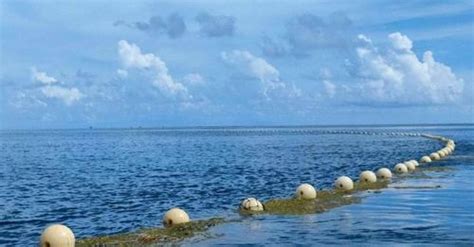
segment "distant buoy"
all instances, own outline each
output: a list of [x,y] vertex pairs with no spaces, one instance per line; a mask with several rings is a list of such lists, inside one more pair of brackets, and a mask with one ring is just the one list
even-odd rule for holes
[[409,161],[405,162],[404,161],[404,165],[407,167],[408,171],[414,171],[416,168],[415,164],[413,162]]
[[75,237],[71,229],[64,225],[58,224],[54,224],[46,228],[43,232],[40,239],[40,247],[75,247]]
[[307,183],[304,183],[297,187],[295,194],[295,197],[299,199],[314,199],[317,197],[317,193],[315,188],[311,185]]
[[420,162],[423,163],[428,163],[432,162],[431,158],[428,156],[423,156],[422,158],[421,156]]
[[186,223],[190,221],[190,219],[187,213],[183,210],[179,208],[173,208],[168,211],[165,214],[163,218],[163,225],[166,227],[170,227],[179,224]]
[[359,177],[359,181],[365,183],[375,183],[377,180],[377,178],[374,172],[370,171],[365,171],[361,172]]
[[264,207],[262,203],[258,200],[255,198],[247,198],[241,202],[240,208],[241,210],[250,211],[264,211]]
[[440,158],[446,157],[445,156],[445,154],[443,150],[438,150],[436,153],[438,154]]
[[419,165],[418,161],[414,160],[410,160],[410,162],[412,162],[415,166],[419,166]]
[[432,161],[437,160],[439,160],[441,158],[438,153],[432,153],[431,152],[430,157]]
[[346,176],[341,176],[335,181],[335,185],[336,189],[342,190],[344,191],[348,191],[353,189],[353,183],[352,179]]
[[377,173],[377,177],[381,179],[388,179],[392,178],[392,174],[390,170],[386,168],[382,168],[378,169]]
[[407,173],[408,171],[408,169],[406,165],[402,163],[398,163],[394,168],[395,172],[400,173]]

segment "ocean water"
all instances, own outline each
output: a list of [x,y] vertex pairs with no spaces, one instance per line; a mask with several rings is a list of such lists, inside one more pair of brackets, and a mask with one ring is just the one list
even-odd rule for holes
[[[401,127],[357,127],[204,128],[186,129],[121,129],[0,131],[0,246],[33,246],[37,244],[42,230],[50,223],[62,223],[71,227],[77,238],[132,231],[145,227],[161,226],[162,214],[171,207],[181,207],[189,213],[193,220],[219,216],[231,221],[211,229],[207,235],[182,241],[182,245],[252,244],[259,245],[295,244],[378,245],[384,244],[405,246],[418,245],[442,245],[473,246],[474,240],[474,125],[461,126]],[[236,210],[241,200],[247,197],[256,197],[263,201],[273,198],[290,197],[300,183],[309,182],[319,189],[331,187],[335,178],[344,174],[355,179],[362,170],[373,170],[385,166],[390,168],[399,162],[420,157],[440,148],[439,142],[420,137],[351,134],[336,134],[342,130],[355,130],[381,133],[390,132],[419,132],[440,135],[454,139],[457,145],[455,153],[437,164],[451,169],[440,172],[428,172],[429,178],[397,180],[392,186],[441,186],[440,188],[410,189],[387,188],[378,193],[361,192],[362,203],[340,207],[322,214],[297,216],[263,215],[252,217],[241,217]]]

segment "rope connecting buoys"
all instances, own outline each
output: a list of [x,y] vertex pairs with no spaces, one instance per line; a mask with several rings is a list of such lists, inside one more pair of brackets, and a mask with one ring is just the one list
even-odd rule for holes
[[381,168],[377,170],[377,177],[380,179],[385,180],[390,179],[392,178],[392,174],[390,170],[387,168]]
[[337,190],[348,191],[352,190],[354,187],[354,185],[352,179],[346,176],[342,176],[337,179],[336,179],[335,183],[335,187]]
[[166,227],[170,227],[179,224],[186,223],[190,221],[190,219],[187,213],[183,210],[179,208],[172,208],[166,212],[163,218],[163,225]]
[[361,172],[361,173],[359,177],[359,181],[363,183],[375,183],[377,181],[377,177],[375,173],[369,170]]
[[295,197],[298,199],[314,199],[317,197],[317,193],[315,188],[311,185],[307,183],[304,183],[297,187],[295,194]]
[[47,227],[43,232],[40,238],[40,247],[75,247],[75,237],[71,229],[64,225],[59,224],[55,224]]

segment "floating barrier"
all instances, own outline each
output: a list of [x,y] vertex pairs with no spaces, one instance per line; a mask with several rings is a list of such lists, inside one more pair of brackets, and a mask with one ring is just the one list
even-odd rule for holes
[[[303,214],[324,212],[332,208],[361,201],[358,197],[347,195],[370,189],[379,189],[387,187],[393,175],[389,168],[379,168],[376,173],[367,170],[360,173],[359,182],[354,183],[350,177],[342,176],[335,180],[333,191],[324,190],[317,192],[313,186],[307,183],[299,185],[293,199],[274,199],[262,204],[257,198],[248,198],[242,201],[239,207],[241,212],[253,214],[263,213],[282,214]],[[165,228],[146,229],[132,233],[90,238],[77,241],[78,246],[107,246],[140,245],[156,243],[162,241],[177,241],[192,236],[197,232],[202,232],[213,226],[224,222],[223,218],[213,218],[205,220],[190,221],[189,215],[183,210],[179,208],[173,208],[166,212],[163,218],[163,224]],[[418,161],[412,160],[396,164],[394,168],[395,173],[404,174],[416,170],[420,163],[427,164],[450,155],[455,149],[456,144],[453,140],[440,136],[417,133],[394,132],[340,131],[325,131],[321,133],[338,134],[391,135],[398,136],[423,137],[440,141],[445,144],[444,148],[422,157]],[[73,232],[67,226],[56,224],[46,228],[41,235],[40,242],[40,247],[74,247],[76,242]]]

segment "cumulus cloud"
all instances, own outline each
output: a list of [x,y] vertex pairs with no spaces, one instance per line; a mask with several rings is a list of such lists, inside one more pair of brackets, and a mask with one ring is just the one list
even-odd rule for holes
[[140,21],[133,23],[128,23],[122,20],[116,21],[113,26],[124,26],[142,31],[147,33],[153,35],[165,34],[171,38],[179,38],[185,33],[187,28],[185,23],[183,17],[176,13],[172,13],[167,18],[163,18],[159,16],[153,16],[147,21]]
[[47,98],[55,98],[63,101],[66,105],[70,105],[79,100],[84,96],[80,91],[80,90],[75,87],[69,88],[62,86],[52,84],[59,83],[59,81],[53,77],[49,76],[44,72],[38,71],[34,66],[32,69],[32,76],[33,80],[39,82],[43,84],[40,88],[41,93]]
[[55,78],[48,75],[44,72],[41,72],[36,69],[36,67],[32,67],[31,70],[33,80],[39,82],[43,84],[52,84],[57,82],[59,81]]
[[221,15],[213,15],[206,13],[202,13],[197,15],[195,19],[198,23],[200,27],[200,33],[208,37],[213,37],[232,36],[235,31],[235,18],[231,16]]
[[[133,68],[143,70],[149,70],[154,73],[154,77],[152,83],[157,88],[163,93],[167,95],[176,96],[189,97],[187,88],[182,84],[174,80],[170,74],[169,75],[168,69],[164,61],[162,61],[160,57],[150,53],[142,53],[141,49],[135,44],[129,43],[124,40],[118,41],[118,53],[123,66],[127,69]],[[124,74],[123,70],[121,73]]]
[[356,84],[355,91],[358,99],[353,98],[352,100],[360,103],[367,102],[393,105],[414,104],[439,104],[456,102],[461,98],[464,84],[462,79],[457,77],[452,71],[450,67],[435,60],[431,51],[424,52],[423,56],[420,60],[412,50],[412,41],[406,36],[399,33],[393,33],[387,36],[390,42],[390,46],[384,53],[374,46],[372,41],[364,35],[359,35],[358,39],[361,45],[356,48],[356,58],[358,83]]
[[293,86],[289,86],[284,82],[280,78],[280,74],[278,70],[272,65],[268,63],[265,59],[255,56],[251,53],[247,51],[243,50],[234,50],[230,52],[222,52],[221,55],[223,61],[231,65],[235,66],[241,71],[259,80],[261,83],[263,94],[268,97],[269,92],[276,90],[282,90],[286,91],[287,95],[292,96],[298,96],[301,94],[300,90]]
[[41,91],[46,97],[51,98],[56,98],[62,100],[66,105],[70,105],[76,101],[80,100],[83,96],[83,95],[78,89],[74,87],[72,88],[68,88],[52,85],[48,85],[41,88]]

